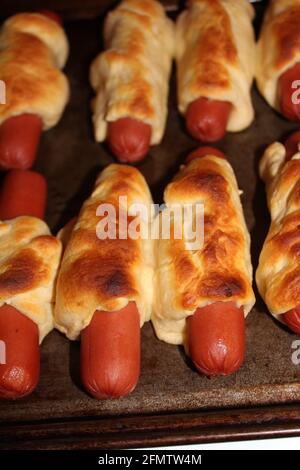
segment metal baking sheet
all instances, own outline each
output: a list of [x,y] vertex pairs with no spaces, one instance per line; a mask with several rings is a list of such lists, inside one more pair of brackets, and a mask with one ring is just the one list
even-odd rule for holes
[[[128,396],[117,400],[98,401],[89,397],[81,387],[79,376],[79,343],[69,341],[57,331],[50,333],[43,343],[41,357],[41,376],[39,385],[33,395],[16,402],[0,402],[0,447],[10,446],[21,447],[26,440],[27,422],[31,431],[39,426],[45,426],[42,436],[45,441],[48,432],[53,434],[59,423],[70,423],[74,420],[96,420],[100,427],[108,419],[119,418],[113,423],[124,422],[135,416],[143,417],[164,416],[176,413],[219,412],[226,410],[250,409],[265,406],[300,403],[300,365],[292,363],[293,342],[299,338],[273,320],[256,291],[257,302],[247,319],[247,347],[244,365],[238,372],[229,377],[209,379],[198,374],[184,354],[182,347],[171,346],[157,340],[150,323],[144,326],[142,333],[142,360],[140,381],[135,391]],[[114,160],[105,147],[93,142],[90,107],[91,91],[88,80],[89,63],[101,49],[101,24],[98,18],[65,24],[71,47],[71,52],[66,70],[71,86],[71,100],[59,125],[43,135],[35,168],[47,177],[49,188],[47,220],[54,233],[79,211],[81,205],[90,192],[98,172]],[[218,145],[227,155],[234,168],[240,187],[243,191],[242,202],[252,241],[252,258],[255,270],[260,250],[268,228],[269,220],[263,183],[259,180],[257,168],[263,149],[271,142],[283,138],[298,126],[288,122],[270,109],[254,88],[253,95],[256,117],[249,129],[237,134],[228,134]],[[175,73],[171,82],[167,128],[162,144],[152,149],[148,157],[138,166],[150,186],[155,202],[162,202],[163,190],[187,155],[197,144],[185,132],[183,122],[176,109]],[[71,423],[69,441],[73,433],[80,437],[80,426],[73,428]],[[12,444],[13,433],[21,439]],[[187,440],[193,440],[193,434],[189,431]]]

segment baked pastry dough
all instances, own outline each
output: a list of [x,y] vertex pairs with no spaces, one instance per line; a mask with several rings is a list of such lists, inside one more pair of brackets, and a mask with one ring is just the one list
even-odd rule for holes
[[0,222],[0,307],[5,303],[11,305],[38,325],[40,342],[53,328],[53,317],[54,287],[61,254],[61,243],[57,238],[51,235],[46,223],[34,217],[21,216],[14,219]]
[[187,9],[178,17],[176,25],[176,47],[178,106],[181,113],[185,114],[189,104],[201,97],[230,102],[233,106],[226,130],[233,131],[239,131],[246,128],[253,121],[254,113],[251,101],[250,90],[255,70],[255,41],[253,28],[251,22],[254,16],[254,9],[247,0],[189,0]]
[[0,34],[0,78],[6,85],[6,104],[0,106],[0,124],[11,117],[26,113],[36,114],[42,118],[44,130],[54,126],[59,120],[69,97],[69,88],[67,79],[59,69],[63,67],[66,61],[68,53],[68,42],[65,34],[61,26],[51,19],[41,14],[35,13],[20,13],[5,21]]
[[162,138],[165,127],[167,111],[168,84],[174,50],[174,27],[172,21],[167,18],[161,4],[154,0],[123,0],[119,6],[107,16],[104,27],[104,34],[105,50],[92,63],[90,71],[90,82],[97,95],[92,104],[95,140],[99,142],[105,140],[107,132],[107,123],[126,117],[134,118],[152,126],[151,144],[158,144]]
[[[118,218],[120,214],[129,222],[135,213],[131,212],[132,204],[142,204],[150,218],[139,218],[141,230],[148,227],[150,220],[152,199],[147,185],[141,173],[135,168],[123,165],[111,164],[99,175],[92,195],[83,205],[64,254],[58,278],[55,312],[55,326],[71,339],[76,339],[80,334],[81,330],[88,326],[96,310],[112,311],[121,309],[127,305],[129,301],[135,301],[141,318],[141,324],[150,319],[152,302],[153,274],[153,243],[150,237],[146,239],[121,239],[119,222],[115,224],[116,229],[115,238],[99,239],[96,233],[98,223],[102,220],[96,212],[100,204],[111,204],[115,210]],[[123,197],[127,198],[127,207],[123,200]]]
[[286,149],[280,142],[275,142],[267,148],[260,163],[260,174],[267,186],[267,196],[268,204],[271,215],[271,225],[260,255],[259,264],[256,274],[256,280],[259,291],[271,314],[281,321],[281,315],[300,304],[300,265],[299,261],[300,237],[300,153],[296,153],[289,162],[285,162]]
[[278,86],[278,79],[285,71],[300,61],[300,0],[272,0],[265,15],[259,38],[257,45],[257,58],[256,75],[257,85],[259,90],[270,106],[280,111],[279,105]]
[[165,188],[164,199],[167,207],[176,204],[191,204],[202,203],[204,207],[204,243],[200,249],[188,250],[185,238],[175,240],[173,230],[171,239],[159,239],[156,249],[157,266],[154,305],[152,320],[158,338],[172,344],[186,344],[186,318],[194,313],[196,309],[218,301],[235,301],[238,307],[243,306],[245,317],[254,305],[255,299],[251,286],[252,276],[252,268],[250,256],[250,238],[244,219],[236,180],[230,164],[225,160],[213,155],[208,155],[193,160],[181,169],[173,181]]

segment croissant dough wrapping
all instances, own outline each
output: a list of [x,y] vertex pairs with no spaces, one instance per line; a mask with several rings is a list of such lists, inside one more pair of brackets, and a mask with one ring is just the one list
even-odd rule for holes
[[253,28],[251,22],[254,16],[254,10],[247,0],[190,0],[188,9],[179,16],[176,25],[176,50],[178,94],[179,111],[185,113],[189,104],[201,97],[230,102],[233,106],[226,130],[233,131],[239,131],[247,127],[253,119],[254,113],[251,101],[250,90],[255,70],[255,41]]
[[107,130],[107,123],[125,117],[132,117],[152,126],[151,144],[158,144],[162,138],[165,127],[167,112],[168,82],[174,50],[174,29],[172,21],[167,18],[161,4],[154,0],[123,0],[119,6],[107,16],[104,28],[105,51],[98,55],[91,65],[90,74],[91,84],[97,94],[92,104],[95,141],[102,141],[106,138]]
[[238,306],[243,306],[245,315],[250,311],[255,301],[251,285],[252,277],[252,268],[250,256],[250,238],[244,219],[236,180],[232,169],[228,162],[213,155],[208,155],[204,157],[192,160],[188,165],[183,167],[172,182],[166,188],[164,198],[167,205],[176,204],[194,204],[201,202],[204,206],[204,244],[199,250],[188,250],[184,239],[179,239],[159,240],[156,247],[157,266],[154,305],[152,320],[158,338],[172,344],[186,344],[186,318],[194,313],[196,309],[218,301],[235,301]]
[[56,125],[61,116],[69,97],[69,86],[66,77],[59,69],[63,67],[66,61],[68,53],[68,42],[62,27],[52,20],[41,14],[35,13],[20,13],[10,18],[4,23],[0,35],[0,79],[4,81],[6,88],[6,104],[0,106],[0,124],[11,117],[26,113],[36,114],[42,118],[44,130]]
[[271,225],[260,255],[259,264],[256,274],[256,279],[259,291],[271,314],[281,321],[281,315],[300,304],[300,264],[299,260],[300,248],[300,153],[296,153],[291,160],[285,163],[286,148],[280,143],[276,142],[267,148],[260,163],[260,174],[266,183],[268,204],[271,215]]
[[279,105],[278,84],[279,77],[288,69],[300,60],[300,0],[272,0],[265,15],[259,38],[257,45],[257,54],[256,77],[258,89],[270,106],[280,111]]
[[53,328],[53,317],[54,287],[61,254],[61,243],[57,238],[51,235],[46,223],[37,218],[26,216],[22,216],[11,220],[0,222],[0,306],[6,303],[14,307],[38,325],[40,342]]
[[[112,204],[118,217],[121,213],[130,222],[130,206],[135,203],[144,205],[150,218],[152,199],[147,185],[141,173],[135,168],[123,165],[111,164],[98,177],[94,191],[89,199],[84,203],[64,254],[58,278],[55,312],[55,326],[71,339],[76,339],[84,328],[89,325],[95,310],[114,311],[125,307],[129,301],[135,301],[141,318],[141,324],[150,319],[152,302],[153,270],[153,244],[150,238],[144,240],[140,238],[135,240],[131,238],[119,239],[119,226],[116,222],[116,238],[99,239],[96,234],[97,225],[101,220],[96,211],[100,204]],[[128,212],[122,200],[119,210],[119,199],[122,195],[127,197]],[[150,223],[150,219],[140,219],[141,227],[146,227]]]

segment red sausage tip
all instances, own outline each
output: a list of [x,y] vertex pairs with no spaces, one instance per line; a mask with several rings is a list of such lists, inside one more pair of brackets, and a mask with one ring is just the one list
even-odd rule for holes
[[214,142],[223,138],[226,132],[229,116],[232,109],[232,104],[228,102],[205,98],[202,97],[189,104],[186,114],[186,126],[188,131],[192,137],[202,142]]
[[11,399],[17,399],[28,395],[35,389],[39,379],[40,362],[39,343],[39,333],[37,325],[31,320],[10,305],[4,304],[0,309],[0,338],[5,345],[5,364],[0,364],[0,398]]
[[298,152],[299,152],[300,136],[300,130],[291,134],[286,140],[284,144],[286,151],[286,155],[285,160],[288,161]]
[[300,103],[298,90],[294,87],[294,83],[298,80],[300,80],[300,62],[299,62],[282,74],[279,79],[278,88],[280,107],[282,114],[288,119],[294,121],[300,121]]
[[243,308],[238,308],[234,302],[217,302],[205,307],[197,309],[193,316],[188,318],[187,328],[188,334],[188,345],[191,358],[197,370],[207,376],[211,376],[228,375],[234,373],[242,365],[244,358],[245,324]]
[[134,302],[130,302],[125,308],[114,312],[96,311],[89,326],[82,331],[81,336],[81,374],[82,382],[86,390],[94,397],[99,400],[111,398],[117,398],[129,394],[135,387],[138,381],[140,370],[140,319],[136,306]]
[[28,169],[33,165],[36,155],[42,128],[42,121],[39,116],[32,114],[24,114],[12,117],[3,122],[0,127],[0,170],[17,169]]
[[205,147],[200,147],[189,154],[186,159],[186,164],[190,163],[193,159],[198,158],[204,157],[208,155],[212,155],[216,156],[220,158],[226,159],[226,158],[225,154],[221,151],[215,148],[207,146],[203,146]]
[[283,316],[284,321],[291,331],[297,334],[300,334],[300,306],[297,307],[285,313]]
[[29,170],[12,170],[6,174],[0,192],[0,220],[6,220],[11,219],[19,216],[26,215],[43,219],[45,211],[47,195],[47,183],[45,177],[39,173]]
[[118,158],[119,161],[124,163],[131,162],[131,163],[139,161],[145,157],[149,150],[152,130],[151,131],[151,126],[135,119],[129,118],[121,118],[116,121],[108,123],[108,132],[107,137],[109,146],[114,155]]
[[43,15],[51,19],[60,25],[62,25],[63,24],[61,16],[55,12],[47,10],[39,10],[38,13]]

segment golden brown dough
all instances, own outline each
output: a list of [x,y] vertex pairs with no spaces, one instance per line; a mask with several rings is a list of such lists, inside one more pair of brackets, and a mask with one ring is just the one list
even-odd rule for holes
[[61,254],[61,243],[57,238],[52,236],[45,222],[33,217],[21,216],[14,219],[0,222],[0,306],[6,303],[14,307],[38,325],[40,341],[53,329],[53,310],[55,281]]
[[0,36],[0,79],[4,81],[6,88],[6,104],[0,106],[0,124],[11,117],[26,113],[36,114],[42,118],[44,130],[54,126],[59,120],[69,97],[69,89],[68,82],[65,76],[59,69],[63,67],[66,61],[68,53],[68,42],[62,27],[52,20],[41,14],[35,13],[20,13],[8,19],[3,25]]
[[105,51],[98,55],[91,65],[90,74],[91,84],[97,95],[92,104],[95,139],[99,142],[105,140],[107,132],[107,123],[112,122],[124,117],[130,117],[141,121],[152,126],[151,144],[158,144],[162,138],[165,127],[167,111],[168,84],[174,50],[174,34],[173,23],[166,16],[161,4],[154,0],[123,0],[117,8],[109,13],[105,21],[104,32]]
[[228,122],[227,131],[239,131],[247,127],[253,119],[254,113],[251,101],[250,90],[254,75],[255,63],[255,43],[253,27],[251,22],[254,16],[254,11],[248,0],[189,0],[187,9],[179,17],[176,24],[176,49],[178,96],[179,110],[184,115],[189,104],[201,97],[230,102],[234,106]]
[[300,265],[299,261],[300,247],[300,153],[296,153],[291,160],[285,163],[286,149],[281,143],[275,142],[266,149],[260,164],[260,174],[266,184],[268,204],[271,215],[271,225],[260,255],[259,264],[256,274],[256,281],[260,293],[272,315],[281,321],[281,315],[300,304]]
[[193,160],[181,169],[172,182],[165,188],[164,199],[167,206],[174,204],[195,204],[199,202],[204,203],[204,245],[198,250],[188,250],[185,239],[175,239],[173,235],[170,240],[159,239],[156,249],[156,282],[152,320],[157,336],[170,344],[186,344],[186,318],[194,313],[196,309],[217,301],[235,301],[238,307],[243,306],[246,316],[256,301],[251,287],[252,275],[252,268],[250,256],[250,237],[245,223],[236,180],[230,164],[225,160],[211,154]]
[[[144,204],[149,214],[152,201],[148,187],[142,175],[137,169],[127,166],[111,164],[98,176],[92,196],[84,203],[64,254],[58,278],[55,312],[55,321],[56,327],[71,339],[76,339],[80,334],[81,330],[88,326],[96,310],[114,311],[125,307],[129,301],[135,301],[141,317],[141,324],[150,319],[152,300],[153,272],[153,242],[149,239],[120,239],[118,224],[115,239],[99,239],[96,233],[97,225],[102,218],[95,213],[100,204],[112,204],[119,216],[119,198],[126,196],[128,209],[134,203]],[[129,223],[133,214],[128,213],[125,206],[122,202],[121,209]],[[148,224],[148,220],[140,220],[141,227]]]
[[285,71],[300,61],[300,0],[271,0],[263,22],[257,47],[256,79],[259,90],[270,106],[280,111],[278,91],[278,79]]

